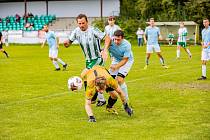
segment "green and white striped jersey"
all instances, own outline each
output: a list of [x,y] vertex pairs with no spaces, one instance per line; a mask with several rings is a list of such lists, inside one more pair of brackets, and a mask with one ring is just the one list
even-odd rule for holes
[[178,33],[178,42],[186,42],[186,38],[188,31],[187,33],[187,28],[185,27],[181,28],[179,28]]
[[97,28],[91,26],[90,25],[86,31],[79,30],[81,29],[78,27],[75,29],[74,29],[69,38],[69,40],[73,42],[73,41],[77,40],[79,43],[82,49],[86,59],[88,61],[101,57],[100,52],[101,51],[100,44],[100,40],[101,40],[105,37],[105,33],[104,33]]

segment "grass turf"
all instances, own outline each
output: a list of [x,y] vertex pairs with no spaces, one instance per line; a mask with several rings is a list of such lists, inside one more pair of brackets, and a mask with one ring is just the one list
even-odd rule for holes
[[[171,67],[168,69],[163,69],[160,64],[155,54],[152,55],[149,66],[147,70],[143,70],[145,62],[145,47],[138,47],[133,44],[133,49],[135,60],[134,64],[126,79],[129,91],[130,101],[134,109],[134,116],[130,117],[123,111],[120,100],[115,105],[119,112],[118,116],[106,112],[104,107],[98,107],[92,106],[98,123],[88,123],[86,114],[84,108],[84,91],[76,92],[70,92],[67,88],[67,81],[69,77],[79,75],[85,65],[84,57],[80,47],[74,46],[67,49],[61,46],[59,53],[60,58],[69,64],[68,71],[54,71],[54,67],[48,58],[48,50],[47,46],[42,49],[37,45],[12,45],[4,49],[9,53],[10,57],[8,60],[3,54],[0,54],[0,138],[1,140],[14,139],[19,139],[23,140],[34,139],[60,139],[64,140],[75,139],[128,139],[183,140],[193,139],[198,140],[210,139],[210,80],[202,81],[195,80],[201,75],[200,46],[190,47],[193,57],[190,61],[185,52],[181,50],[181,59],[176,60],[176,47],[170,47],[166,46],[162,47],[162,53],[166,62]],[[207,77],[210,77],[210,71],[207,64]],[[110,62],[108,60],[106,67],[108,68]],[[104,95],[108,100],[108,94]]]

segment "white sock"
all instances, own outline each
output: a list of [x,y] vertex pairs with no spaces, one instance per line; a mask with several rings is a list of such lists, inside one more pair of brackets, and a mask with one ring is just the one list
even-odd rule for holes
[[181,57],[180,56],[180,50],[177,49],[177,58]]
[[160,58],[160,62],[163,66],[164,64],[164,59],[162,58]]
[[120,86],[122,90],[125,94],[126,101],[128,101],[129,100],[127,86],[125,82],[124,83],[120,85]]
[[63,65],[65,65],[65,62],[63,61],[59,58],[57,58],[57,61]]
[[192,55],[189,49],[186,49],[187,52],[189,56],[193,56]]
[[98,96],[97,96],[100,102],[101,101],[105,101],[104,95],[98,92]]
[[206,77],[206,65],[202,65],[202,76]]
[[54,66],[55,66],[56,69],[60,68],[57,62],[58,61],[53,61],[55,60],[52,61]]

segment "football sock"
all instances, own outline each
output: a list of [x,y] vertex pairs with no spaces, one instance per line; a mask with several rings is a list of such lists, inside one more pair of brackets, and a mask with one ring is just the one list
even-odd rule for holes
[[187,52],[189,56],[193,56],[192,55],[189,49],[186,49]]
[[149,65],[149,58],[146,58],[146,65]]
[[112,99],[110,95],[109,97],[107,107],[108,108],[112,108],[115,103],[116,103],[117,99]]
[[206,77],[206,65],[202,65],[202,76]]
[[3,52],[8,58],[8,55],[6,51],[3,51]]
[[56,60],[63,65],[67,64],[59,58]]
[[98,97],[99,101],[105,101],[104,95],[98,92]]
[[162,56],[160,59],[160,62],[163,66],[164,64],[164,60]]
[[181,57],[180,56],[180,50],[177,50],[177,58]]
[[88,81],[84,81],[84,86],[86,92],[87,82]]
[[128,101],[129,100],[127,86],[125,82],[119,86],[121,87],[121,88],[125,94],[126,101]]
[[58,61],[53,60],[53,62],[52,60],[53,64],[57,70],[59,67],[59,66],[57,62]]

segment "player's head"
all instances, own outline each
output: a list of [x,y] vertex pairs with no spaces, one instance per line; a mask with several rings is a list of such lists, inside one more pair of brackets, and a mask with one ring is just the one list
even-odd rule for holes
[[82,31],[86,31],[88,27],[88,23],[87,16],[84,14],[79,14],[76,19],[77,21],[77,23],[79,27]]
[[114,16],[110,16],[108,19],[108,21],[109,25],[113,26],[115,23],[115,17]]
[[140,26],[138,29],[139,30],[141,30]]
[[184,22],[182,21],[179,23],[181,28],[184,27]]
[[43,31],[48,32],[49,30],[48,25],[46,23],[43,27]]
[[106,78],[102,76],[103,77],[96,77],[95,81],[95,85],[97,92],[103,93],[105,91],[107,82],[106,83]]
[[208,27],[209,25],[209,21],[206,17],[204,20],[203,18],[203,23],[204,27]]
[[116,30],[114,33],[114,41],[116,45],[120,45],[122,41],[124,38],[124,32],[121,30]]
[[154,18],[150,18],[149,21],[150,26],[154,26],[155,25],[155,21]]

